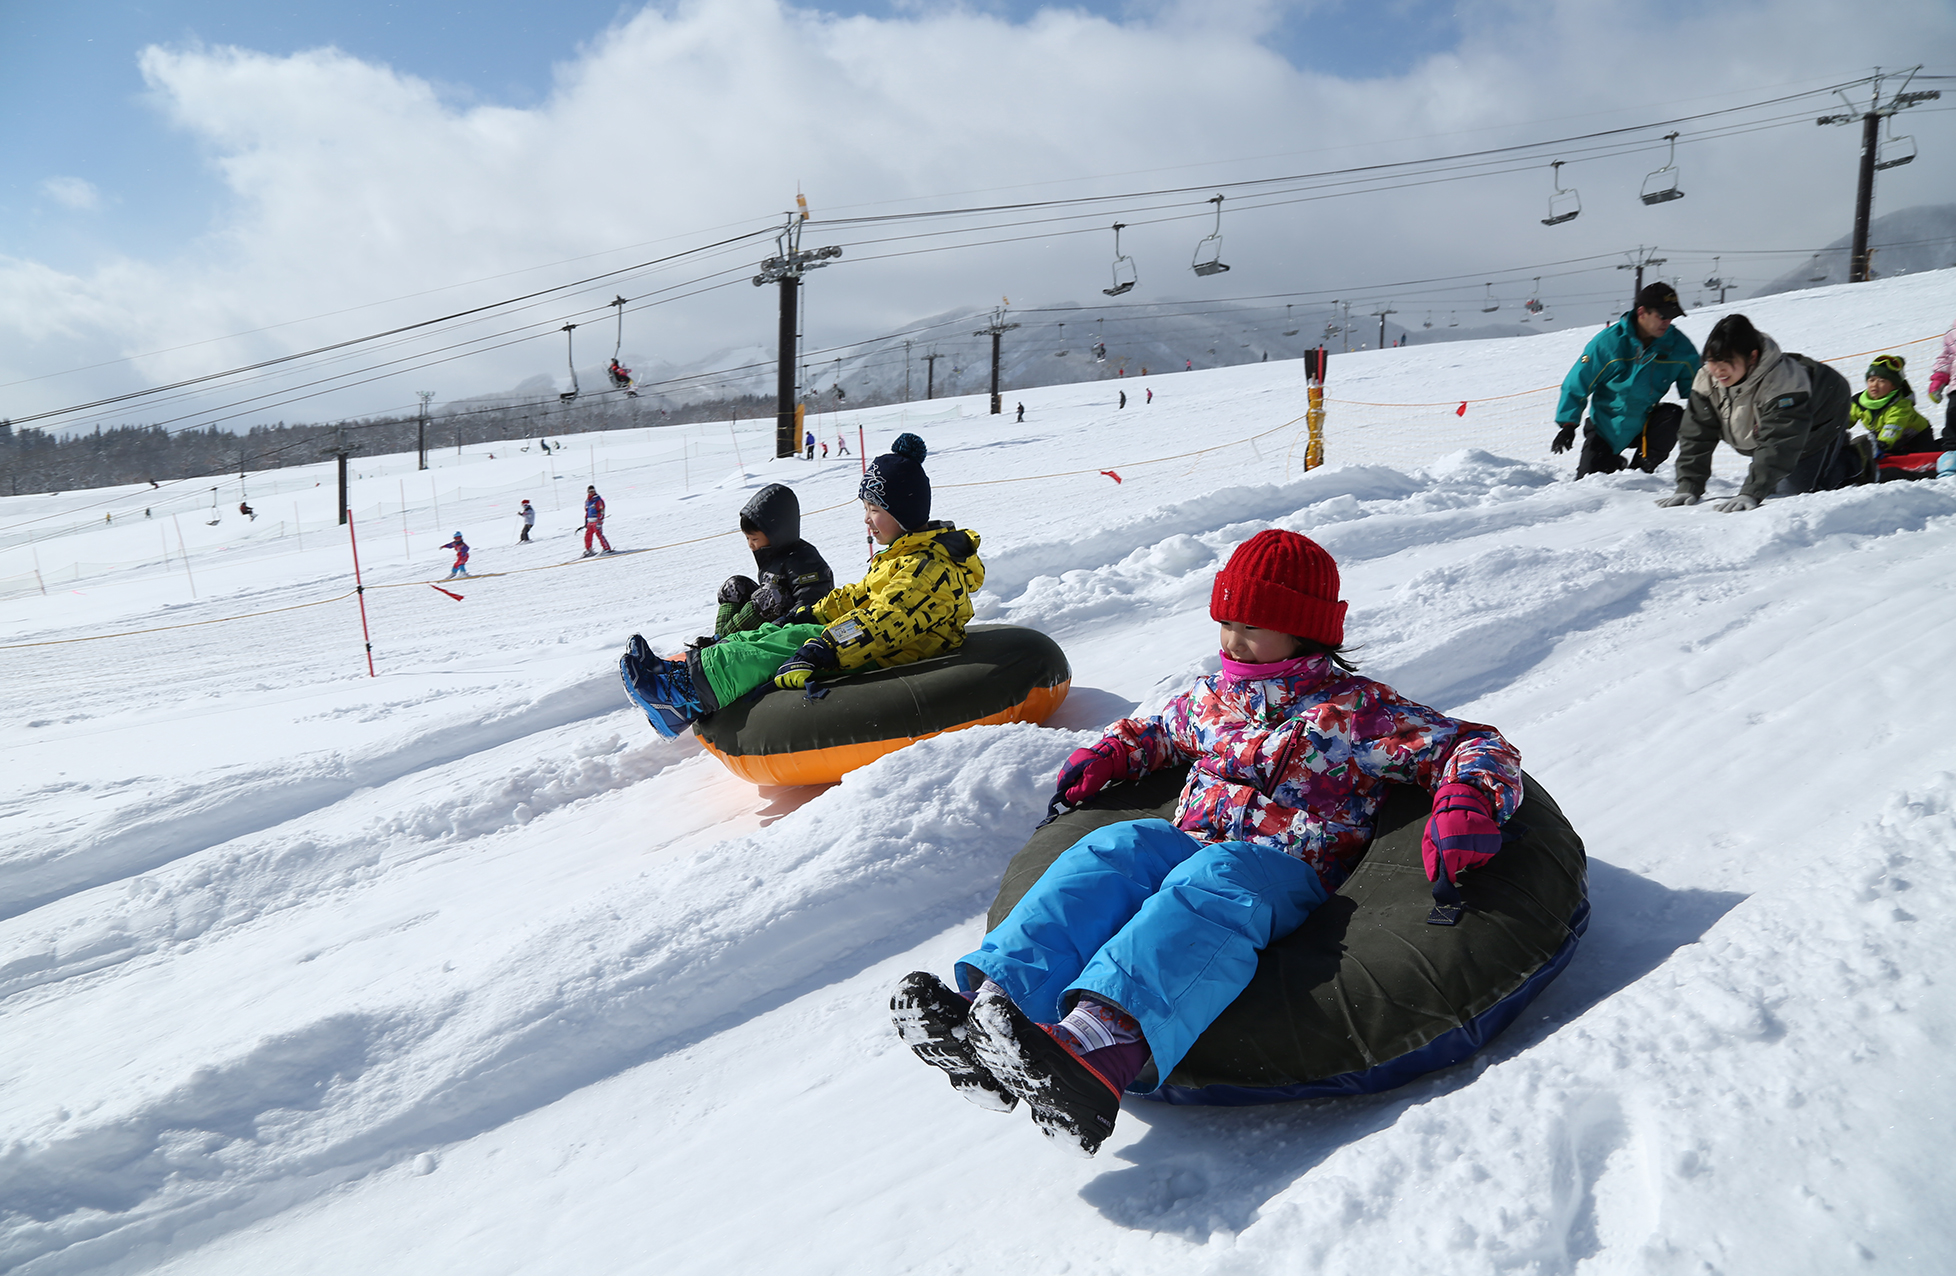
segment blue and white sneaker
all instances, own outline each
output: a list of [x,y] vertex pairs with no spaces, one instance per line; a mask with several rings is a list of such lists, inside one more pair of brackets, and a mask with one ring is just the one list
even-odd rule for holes
[[694,693],[690,675],[685,665],[656,658],[658,672],[651,672],[628,652],[619,659],[620,672],[628,697],[645,712],[652,727],[665,738],[676,738],[704,713],[703,706]]

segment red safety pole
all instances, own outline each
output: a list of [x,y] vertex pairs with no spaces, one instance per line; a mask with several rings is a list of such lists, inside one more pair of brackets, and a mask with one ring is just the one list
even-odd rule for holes
[[374,666],[370,633],[364,602],[364,587],[362,583],[357,551],[357,539],[350,510],[343,511],[349,530],[349,537],[356,579],[356,596],[359,602],[365,648],[369,667],[370,677],[377,677]]

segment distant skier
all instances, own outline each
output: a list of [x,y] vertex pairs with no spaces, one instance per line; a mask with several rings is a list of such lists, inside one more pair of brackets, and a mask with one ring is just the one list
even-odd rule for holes
[[1148,388],[1146,391],[1146,395],[1145,404],[1152,404],[1153,394],[1152,389]]
[[454,533],[452,540],[440,548],[455,550],[455,559],[447,579],[452,579],[458,576],[468,577],[467,563],[470,556],[470,548],[463,538],[462,534],[459,530]]
[[814,457],[815,443],[816,441],[811,429],[805,433],[804,443],[805,451],[805,459],[812,461]]
[[623,367],[616,358],[612,358],[609,363],[607,371],[613,386],[620,389],[630,389],[632,385],[632,375],[630,369]]
[[592,542],[594,537],[606,555],[615,552],[604,535],[603,528],[606,507],[603,499],[593,486],[587,486],[587,495],[585,505],[585,548],[582,557],[593,556]]
[[846,436],[839,432],[838,435],[838,455],[849,455],[850,452],[846,445]]
[[240,513],[255,521],[255,512],[248,503],[241,501],[238,508]]
[[1192,370],[1192,358],[1190,359],[1185,359],[1185,371]]
[[1125,409],[1127,398],[1124,390],[1119,392],[1118,409]]
[[1017,410],[1016,421],[1023,424],[1025,409],[1023,402],[1017,404]]
[[829,444],[825,441],[820,442],[821,454],[821,458],[825,460],[829,458]]
[[519,514],[522,521],[522,526],[519,538],[519,543],[528,543],[535,523],[536,513],[530,501],[526,499],[521,502]]

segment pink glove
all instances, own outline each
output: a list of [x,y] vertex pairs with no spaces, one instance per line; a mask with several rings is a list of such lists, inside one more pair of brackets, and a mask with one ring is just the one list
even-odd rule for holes
[[1091,798],[1111,782],[1128,778],[1127,750],[1118,741],[1104,740],[1092,747],[1074,750],[1056,778],[1056,790],[1067,803],[1076,805]]
[[1443,856],[1450,879],[1464,870],[1485,864],[1501,849],[1503,834],[1493,818],[1492,806],[1482,791],[1469,783],[1453,782],[1442,785],[1435,796],[1431,813],[1425,826],[1422,842],[1423,858],[1429,881],[1438,879],[1440,862]]
[[1950,374],[1942,372],[1933,372],[1928,381],[1927,391],[1932,401],[1939,401],[1942,391],[1950,382]]

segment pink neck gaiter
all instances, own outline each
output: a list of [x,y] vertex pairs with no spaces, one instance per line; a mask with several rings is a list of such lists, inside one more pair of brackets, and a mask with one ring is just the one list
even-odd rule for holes
[[1313,671],[1314,662],[1321,662],[1325,657],[1312,655],[1294,657],[1284,661],[1262,664],[1250,664],[1237,661],[1220,652],[1221,670],[1225,682],[1237,684],[1303,675]]

